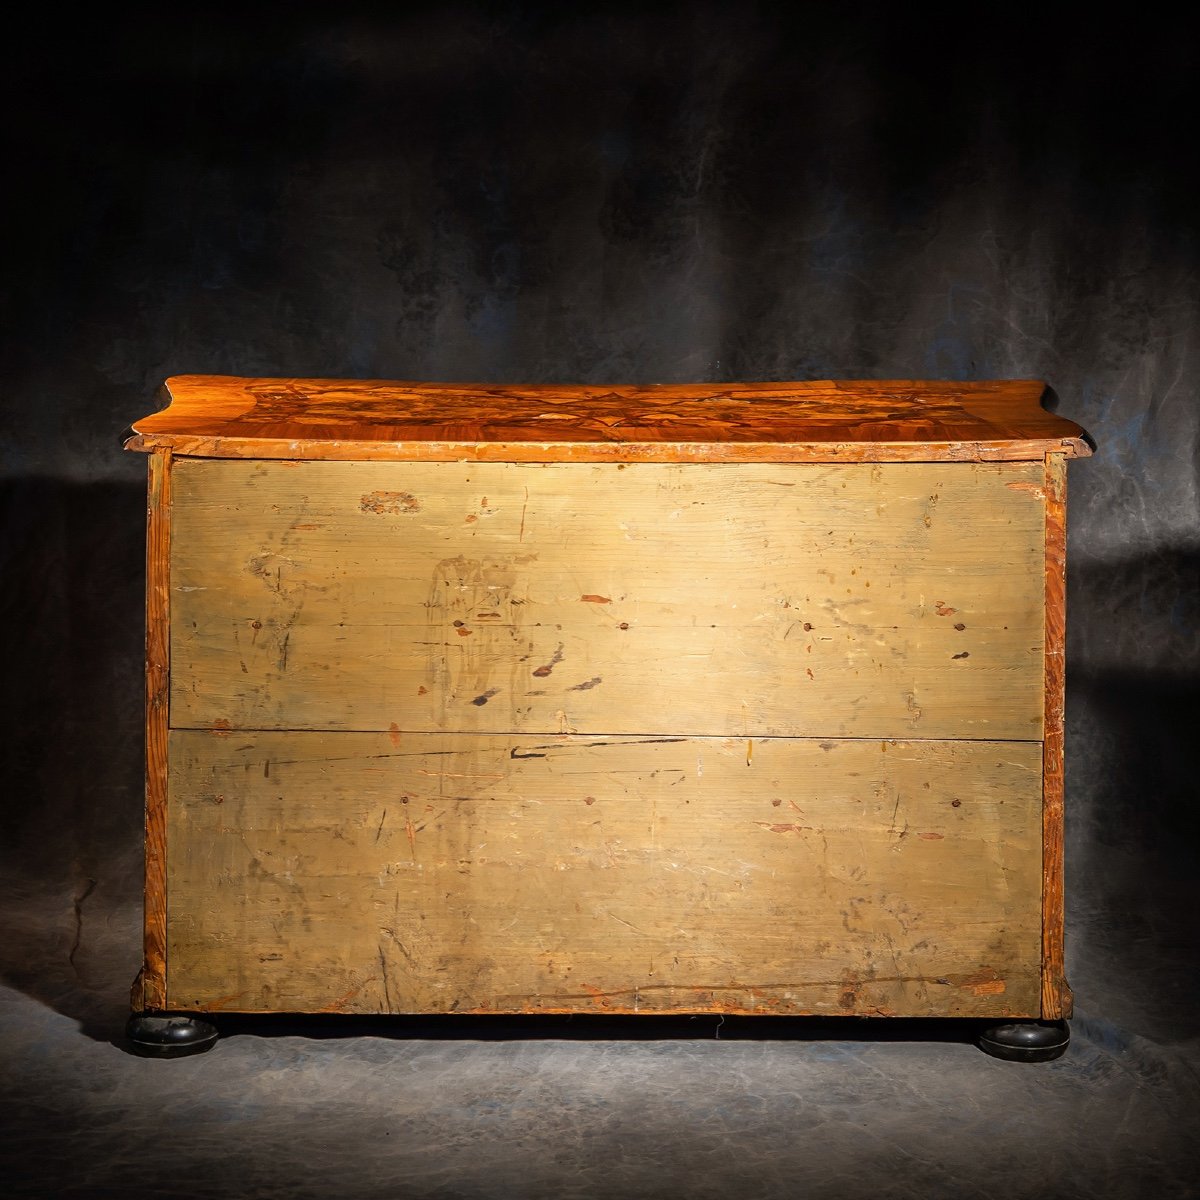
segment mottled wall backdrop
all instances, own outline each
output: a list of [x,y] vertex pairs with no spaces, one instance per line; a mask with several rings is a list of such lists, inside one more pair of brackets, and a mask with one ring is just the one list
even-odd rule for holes
[[1200,805],[1193,750],[1200,727],[1200,447],[1196,45],[1179,29],[1124,14],[1120,24],[1041,18],[1035,27],[975,10],[984,27],[915,19],[909,5],[822,6],[811,12],[744,3],[548,14],[533,7],[408,9],[388,20],[239,14],[236,21],[173,9],[61,26],[34,16],[4,42],[1,81],[8,134],[2,419],[4,726],[0,846],[11,866],[75,899],[96,888],[135,894],[140,850],[142,458],[119,451],[121,429],[149,408],[161,378],[179,372],[587,382],[869,377],[1043,377],[1096,439],[1098,456],[1072,468],[1068,745],[1071,960],[1087,980],[1092,1010],[1142,1004],[1140,1026],[1197,1030],[1189,997],[1154,989],[1155,955],[1194,948],[1194,884]]

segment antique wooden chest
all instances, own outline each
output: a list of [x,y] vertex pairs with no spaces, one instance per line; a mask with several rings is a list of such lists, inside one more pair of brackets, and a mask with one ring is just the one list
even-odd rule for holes
[[134,994],[133,1042],[146,1052],[199,1048],[216,1036],[197,1017],[227,1012],[418,1013],[685,1012],[976,1017],[1003,1023],[988,1050],[1031,1058],[1061,1052],[1071,997],[1063,976],[1063,693],[1065,460],[1090,453],[1080,428],[1042,409],[1039,382],[865,382],[622,387],[521,387],[189,376],[168,381],[168,408],[135,424],[128,448],[149,452],[145,960]]

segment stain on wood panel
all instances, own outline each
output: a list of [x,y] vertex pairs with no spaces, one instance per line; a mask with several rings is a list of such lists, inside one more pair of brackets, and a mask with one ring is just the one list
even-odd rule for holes
[[979,1016],[1038,1015],[1041,947],[1041,748],[1039,743],[755,740],[751,757],[744,738],[476,736],[429,734],[176,732],[171,733],[170,1002],[175,1009],[368,1012],[700,1011]]
[[172,715],[176,727],[385,729],[786,736],[1040,739],[1042,731],[1044,560],[1043,465],[885,464],[795,468],[771,466],[262,463],[186,460],[176,467]]

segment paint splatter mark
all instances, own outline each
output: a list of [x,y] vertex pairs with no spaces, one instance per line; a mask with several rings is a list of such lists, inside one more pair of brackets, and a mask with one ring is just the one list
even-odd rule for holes
[[218,718],[211,724],[211,731],[219,736],[228,736],[231,729],[231,724],[229,720],[225,718]]
[[396,722],[391,722],[389,728],[389,739],[393,747],[398,748],[401,744],[401,735],[399,727]]
[[611,603],[611,598],[595,594],[585,594],[580,597],[581,602],[596,604],[607,604]]
[[945,617],[956,613],[957,609],[947,606],[941,601],[935,601],[934,608],[937,615]]
[[602,681],[601,677],[597,676],[566,689],[573,691],[581,691],[590,690],[599,685]]
[[590,806],[596,802],[595,797],[591,796],[585,796],[584,801],[585,805]]
[[475,697],[471,702],[475,706],[481,707],[487,704],[490,699],[499,693],[500,688],[492,688]]
[[782,804],[782,798],[776,798],[771,801],[772,807],[780,807]]
[[412,494],[401,491],[373,491],[362,496],[360,503],[360,510],[378,515],[408,513],[420,511],[420,502]]
[[933,841],[940,840],[944,840],[944,835],[934,832],[923,832],[918,835],[921,840]]
[[423,685],[419,685],[417,691],[417,695],[423,695],[427,694],[428,689]]
[[550,676],[555,666],[559,664],[563,659],[563,644],[560,642],[549,663],[545,664],[534,669],[531,673],[536,677],[542,678]]

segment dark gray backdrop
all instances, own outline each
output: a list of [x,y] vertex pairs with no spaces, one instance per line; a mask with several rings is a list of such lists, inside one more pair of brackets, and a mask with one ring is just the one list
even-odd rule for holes
[[[143,457],[120,452],[120,431],[151,407],[161,378],[180,372],[580,382],[882,377],[1042,377],[1097,441],[1098,455],[1071,467],[1068,684],[1069,962],[1091,979],[1089,1006],[1146,1034],[1174,1041],[1196,1036],[1196,873],[1200,799],[1193,759],[1200,719],[1200,554],[1196,54],[1190,31],[1160,19],[1043,16],[1027,25],[986,9],[927,20],[903,5],[792,8],[743,3],[549,14],[535,7],[432,7],[381,17],[123,12],[65,25],[52,11],[10,28],[2,53],[7,156],[0,462],[3,604],[0,852],[18,888],[57,888],[81,914],[97,899],[137,893],[140,824]],[[36,993],[38,973],[9,951],[5,976]]]

